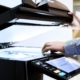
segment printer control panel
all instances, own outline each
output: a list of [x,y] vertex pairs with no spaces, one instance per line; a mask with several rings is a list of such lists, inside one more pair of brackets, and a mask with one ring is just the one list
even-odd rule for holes
[[[31,63],[34,67],[43,73],[58,80],[67,80],[75,76],[77,74],[80,72],[80,66],[77,66],[78,67],[72,66],[72,64],[71,65],[69,63],[66,63],[65,61],[64,62],[62,62],[62,64],[58,63],[58,66],[56,66],[57,65],[57,62],[56,62],[59,59],[59,61],[62,59],[63,60],[63,58],[66,58],[62,56],[62,57],[61,56],[60,57],[59,56],[56,58],[54,56],[45,57],[46,58],[36,59],[36,60],[31,61]],[[62,68],[61,67],[59,68],[60,65],[62,65]],[[55,65],[54,63],[56,63]],[[73,69],[71,67],[73,67]],[[76,68],[74,69],[74,68]],[[71,70],[72,69],[72,70]],[[66,71],[67,70],[67,71]]]

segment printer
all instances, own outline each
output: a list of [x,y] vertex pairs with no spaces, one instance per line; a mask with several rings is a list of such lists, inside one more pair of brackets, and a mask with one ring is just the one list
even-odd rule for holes
[[[80,65],[78,62],[72,61],[70,64],[69,61],[65,55],[56,53],[47,53],[43,55],[40,51],[40,49],[38,48],[29,48],[25,47],[13,46],[13,44],[20,43],[17,41],[13,41],[15,42],[4,42],[0,43],[0,80],[43,80],[43,74],[45,74],[57,80],[68,80],[73,77],[80,73]],[[40,20],[43,21],[49,21],[53,22],[53,24],[49,24],[49,26],[53,26],[55,25],[57,26],[61,24],[70,24],[72,22],[73,18],[72,16],[67,14],[69,11],[67,7],[61,3],[60,2],[51,0],[52,1],[43,0],[40,2],[36,4],[31,0],[22,0],[22,4],[16,6],[12,8],[6,7],[8,6],[0,5],[0,30],[3,31],[3,29],[5,30],[11,27],[13,26],[11,25],[33,25],[42,26],[40,25],[47,26],[43,24],[41,24],[24,22],[20,22],[17,20],[22,19]],[[61,60],[61,63],[64,59],[64,62],[62,64],[58,65],[60,62]]]

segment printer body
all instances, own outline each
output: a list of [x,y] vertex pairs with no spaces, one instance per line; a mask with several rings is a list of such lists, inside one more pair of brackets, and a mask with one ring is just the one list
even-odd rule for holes
[[[65,80],[64,77],[63,77],[56,75],[53,73],[52,74],[46,70],[46,67],[50,67],[51,66],[47,66],[42,69],[41,68],[43,67],[38,68],[40,67],[36,67],[34,61],[36,61],[36,60],[40,62],[40,61],[36,59],[48,60],[52,58],[50,57],[56,57],[54,58],[63,57],[62,53],[61,55],[58,55],[54,53],[56,55],[50,55],[52,54],[43,55],[42,53],[35,51],[38,49],[36,48],[37,49],[33,48],[15,47],[11,47],[13,48],[9,47],[11,48],[2,49],[0,52],[0,66],[1,64],[0,69],[0,79],[3,80],[43,80],[43,73],[52,77],[56,79],[60,79]],[[37,65],[40,66],[39,63],[36,62]],[[45,65],[45,63],[42,64]],[[53,67],[52,68],[53,70]]]
[[[37,48],[35,49],[34,47],[35,51],[30,51],[34,49],[29,48],[19,47],[11,47],[13,48],[8,48],[1,51],[0,52],[0,79],[3,80],[43,80],[43,74],[45,74],[57,80],[68,80],[72,78],[80,73],[80,63],[76,61],[78,63],[75,63],[74,59],[73,62],[69,63],[70,61],[71,60],[66,61],[66,59],[69,59],[64,55],[62,54],[64,53],[59,54],[55,53],[48,53],[44,55],[42,53],[38,52],[36,52]],[[55,63],[59,63],[58,64],[58,66],[56,66],[57,64],[56,65],[52,65]],[[63,63],[58,62],[60,61]],[[64,61],[64,62],[61,61],[65,60]]]
[[34,58],[27,60],[20,60],[19,58],[19,60],[8,58],[6,58],[2,57],[2,59],[0,55],[0,66],[1,64],[0,69],[0,79],[3,80],[43,80],[43,74],[40,72],[29,63],[29,61],[33,59]]

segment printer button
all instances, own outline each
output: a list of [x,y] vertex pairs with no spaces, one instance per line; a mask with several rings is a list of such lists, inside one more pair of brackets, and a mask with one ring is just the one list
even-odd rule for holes
[[51,68],[48,70],[53,71],[57,68]]
[[40,61],[35,63],[38,65],[41,65],[42,63]]
[[42,67],[47,67],[47,65],[46,64],[42,64]]

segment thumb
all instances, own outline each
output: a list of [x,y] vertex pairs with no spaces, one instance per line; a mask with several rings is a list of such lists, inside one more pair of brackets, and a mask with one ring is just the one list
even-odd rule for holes
[[73,15],[75,14],[72,12],[68,12],[68,14]]
[[80,20],[78,16],[73,12],[68,12],[68,14],[73,15],[73,16],[80,24]]

